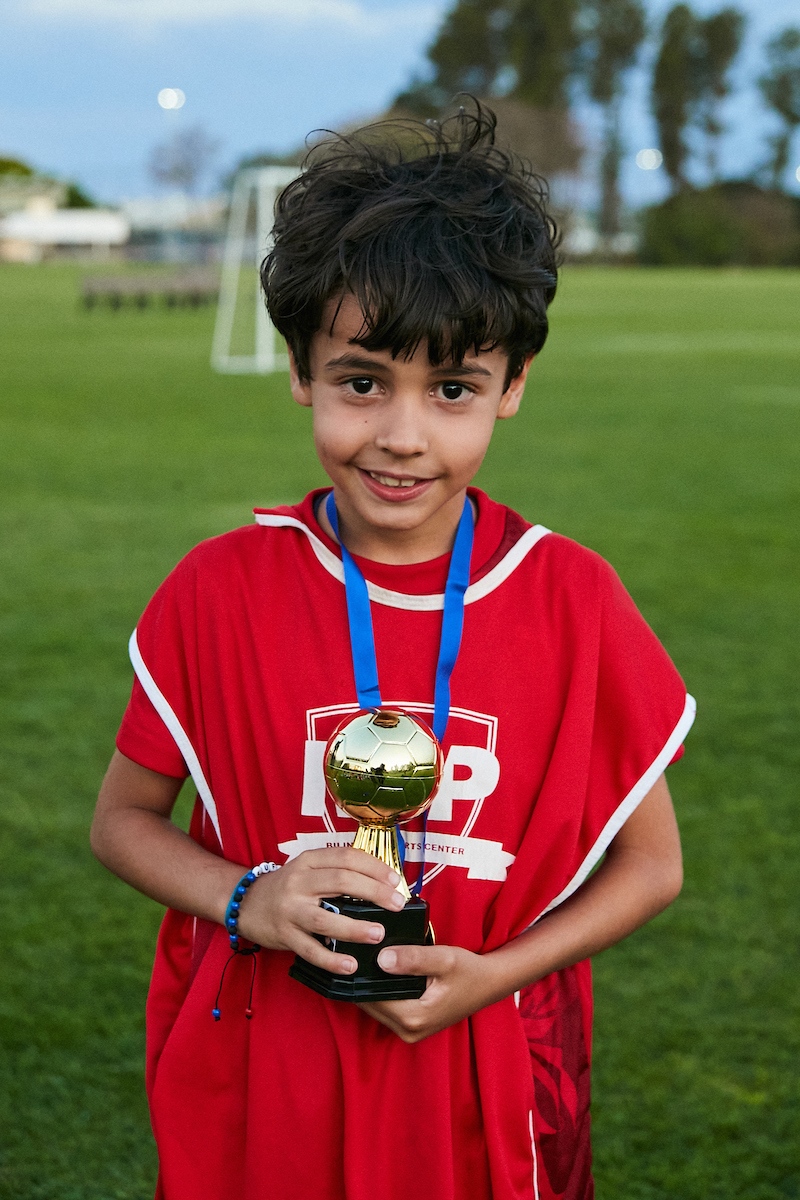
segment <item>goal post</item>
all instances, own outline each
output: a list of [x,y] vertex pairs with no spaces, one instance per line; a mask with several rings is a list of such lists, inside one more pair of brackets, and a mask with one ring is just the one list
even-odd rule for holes
[[261,295],[259,269],[262,261],[269,249],[275,202],[280,191],[299,174],[299,168],[271,166],[242,169],[235,179],[224,248],[218,305],[212,345],[211,364],[218,373],[263,374],[289,369],[287,356],[276,349],[276,332],[269,318]]

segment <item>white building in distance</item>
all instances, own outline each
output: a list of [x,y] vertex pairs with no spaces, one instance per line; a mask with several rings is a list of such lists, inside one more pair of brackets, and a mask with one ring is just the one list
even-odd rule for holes
[[114,211],[93,208],[59,209],[48,194],[29,197],[23,209],[8,214],[0,219],[0,258],[8,262],[36,263],[56,253],[70,254],[86,254],[99,259],[110,257],[112,248],[124,245],[130,238],[130,224],[126,217]]

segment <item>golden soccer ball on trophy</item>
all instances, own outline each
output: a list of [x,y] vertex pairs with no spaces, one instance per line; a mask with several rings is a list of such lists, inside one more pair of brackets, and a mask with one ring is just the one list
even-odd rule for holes
[[360,823],[353,846],[377,857],[395,869],[401,877],[399,888],[408,899],[410,894],[404,880],[397,843],[397,825],[408,822],[425,811],[432,802],[441,780],[443,763],[441,747],[431,730],[420,719],[400,710],[377,708],[360,711],[342,722],[329,740],[324,757],[324,772],[328,789],[339,808]]

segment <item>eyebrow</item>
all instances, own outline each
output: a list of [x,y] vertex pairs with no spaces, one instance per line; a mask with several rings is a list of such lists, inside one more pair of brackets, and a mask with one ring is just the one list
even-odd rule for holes
[[[354,354],[345,354],[330,360],[325,364],[325,370],[343,368],[362,371],[368,376],[386,370],[388,366],[375,360],[360,357]],[[478,365],[470,366],[462,363],[458,365],[448,365],[442,364],[433,368],[444,376],[453,377],[482,376],[491,378],[492,372]]]
[[336,358],[329,360],[325,365],[326,369],[346,368],[350,369],[363,371],[369,374],[385,369],[385,365],[375,360],[360,357],[354,354],[344,354]]

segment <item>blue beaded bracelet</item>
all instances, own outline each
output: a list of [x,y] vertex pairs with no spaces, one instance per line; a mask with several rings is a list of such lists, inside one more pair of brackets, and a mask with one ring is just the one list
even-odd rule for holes
[[229,938],[231,954],[223,968],[212,1014],[214,1021],[218,1022],[221,1018],[220,999],[226,973],[231,962],[238,956],[251,957],[252,969],[249,997],[245,1015],[249,1020],[252,1016],[252,1003],[256,969],[257,956],[261,948],[254,943],[248,948],[241,948],[239,939],[238,925],[241,903],[250,887],[260,875],[279,870],[279,864],[272,862],[262,862],[250,870],[240,879],[233,892],[227,906],[224,922]]
[[240,879],[233,892],[227,906],[224,923],[228,932],[230,945],[233,951],[238,951],[240,947],[238,929],[238,923],[241,904],[248,890],[258,877],[279,869],[279,864],[272,862],[262,862],[250,870]]

